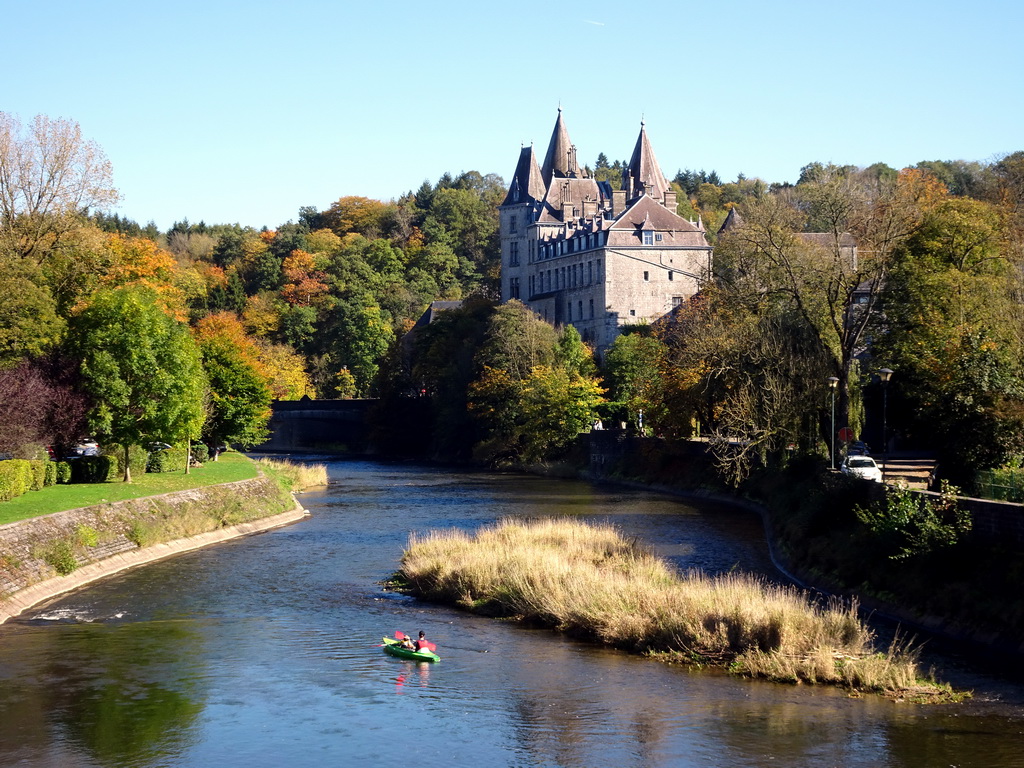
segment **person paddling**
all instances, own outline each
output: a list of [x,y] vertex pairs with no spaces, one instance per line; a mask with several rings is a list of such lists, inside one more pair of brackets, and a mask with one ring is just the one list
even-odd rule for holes
[[422,651],[427,650],[431,650],[430,645],[427,641],[425,637],[425,633],[421,630],[418,634],[418,638],[415,644],[416,650]]
[[417,648],[414,644],[412,638],[408,635],[403,633],[403,636],[401,640],[401,647],[409,649],[416,650]]

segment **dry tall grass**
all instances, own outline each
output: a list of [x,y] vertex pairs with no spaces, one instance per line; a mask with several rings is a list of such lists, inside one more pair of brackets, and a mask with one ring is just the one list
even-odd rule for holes
[[296,492],[319,486],[323,486],[328,484],[326,465],[322,464],[316,464],[298,463],[286,460],[279,460],[267,458],[258,458],[257,463],[264,470],[269,469],[283,477],[289,485],[289,489]]
[[565,519],[531,521],[504,521],[471,535],[456,530],[411,537],[399,571],[414,593],[491,615],[512,616],[638,652],[667,652],[695,662],[722,665],[738,673],[781,680],[843,685],[852,689],[895,693],[949,690],[920,680],[915,655],[894,647],[884,654],[875,651],[872,632],[858,619],[856,607],[835,601],[822,605],[795,589],[766,584],[757,578],[735,574],[714,578],[693,572],[681,575],[643,547],[624,539],[614,528]]

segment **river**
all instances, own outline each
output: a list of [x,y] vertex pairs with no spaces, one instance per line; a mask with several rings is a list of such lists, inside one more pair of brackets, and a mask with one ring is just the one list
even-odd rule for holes
[[[852,698],[840,690],[736,679],[718,671],[681,668],[571,641],[557,634],[474,616],[383,591],[379,582],[394,571],[410,532],[446,527],[472,529],[503,517],[569,515],[612,522],[683,567],[719,572],[737,569],[779,578],[771,565],[759,519],[747,513],[714,507],[698,508],[658,494],[514,474],[474,473],[357,461],[328,460],[330,487],[300,497],[313,516],[295,525],[150,564],[37,607],[0,628],[0,766],[344,766],[348,765],[459,766],[811,767],[1024,766],[1024,689],[942,655],[930,657],[940,676],[974,689],[976,697],[961,705],[923,706],[868,696]],[[430,666],[393,659],[377,648],[381,635],[424,629],[443,660]]]

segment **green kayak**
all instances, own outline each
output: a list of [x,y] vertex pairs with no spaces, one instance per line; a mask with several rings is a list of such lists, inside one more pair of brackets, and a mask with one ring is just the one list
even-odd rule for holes
[[383,637],[383,651],[399,658],[417,661],[436,662],[440,661],[440,657],[428,650],[415,650],[402,647],[400,641],[393,638]]

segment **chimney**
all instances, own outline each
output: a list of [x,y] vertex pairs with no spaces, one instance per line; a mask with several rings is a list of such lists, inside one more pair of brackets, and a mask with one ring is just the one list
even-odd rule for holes
[[617,218],[625,210],[626,196],[626,190],[612,190],[612,217]]

